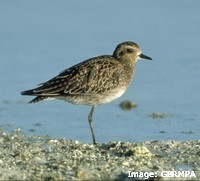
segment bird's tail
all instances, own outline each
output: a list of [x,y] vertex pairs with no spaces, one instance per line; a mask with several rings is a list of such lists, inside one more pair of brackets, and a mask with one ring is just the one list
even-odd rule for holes
[[29,102],[30,103],[35,103],[45,100],[50,99],[50,97],[46,96],[41,96],[43,95],[39,96],[38,96],[34,93],[33,89],[29,90],[28,90],[21,92],[21,96],[22,95],[34,96],[34,95],[38,97],[36,97]]
[[35,95],[33,89],[29,90],[28,90],[21,92],[21,95],[28,95],[32,96]]
[[30,103],[35,103],[49,99],[49,97],[43,96],[38,96],[36,97],[29,102]]

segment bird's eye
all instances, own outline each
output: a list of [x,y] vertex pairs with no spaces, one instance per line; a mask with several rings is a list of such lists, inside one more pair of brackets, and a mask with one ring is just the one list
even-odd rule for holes
[[132,51],[133,53],[133,49],[129,48],[127,48],[127,52],[131,53]]
[[124,54],[124,52],[122,51],[118,53],[120,54],[118,55],[123,56]]

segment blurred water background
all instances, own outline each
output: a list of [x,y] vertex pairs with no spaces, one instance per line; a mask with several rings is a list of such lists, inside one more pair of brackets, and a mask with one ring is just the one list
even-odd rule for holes
[[[122,97],[108,104],[97,107],[94,116],[94,128],[97,140],[101,142],[108,142],[112,140],[131,141],[160,140],[194,140],[200,138],[200,52],[200,0],[173,0],[163,1],[133,0],[121,1],[109,0],[96,1],[88,0],[84,1],[26,0],[15,1],[1,0],[0,7],[0,127],[8,132],[19,127],[24,134],[47,135],[59,138],[75,139],[84,142],[92,142],[87,117],[91,108],[87,106],[80,106],[72,105],[63,101],[48,101],[36,104],[27,104],[33,97],[20,96],[21,91],[36,87],[37,84],[48,80],[63,70],[75,64],[92,57],[104,54],[111,54],[118,43],[129,40],[139,44],[144,54],[152,57],[154,61],[141,61],[137,62],[135,78],[128,90]],[[119,103],[125,100],[129,100],[138,104],[138,108],[128,111],[120,110]],[[153,119],[151,113],[166,113],[168,117]]]

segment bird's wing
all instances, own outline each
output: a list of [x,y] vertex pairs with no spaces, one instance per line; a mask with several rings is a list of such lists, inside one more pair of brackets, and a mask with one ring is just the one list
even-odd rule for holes
[[102,56],[92,59],[90,59],[65,70],[55,77],[44,83],[40,84],[41,86],[33,90],[34,95],[57,96],[67,95],[84,94],[100,94],[104,93],[117,86],[119,82],[120,75],[123,70],[123,66],[112,57],[110,56]]

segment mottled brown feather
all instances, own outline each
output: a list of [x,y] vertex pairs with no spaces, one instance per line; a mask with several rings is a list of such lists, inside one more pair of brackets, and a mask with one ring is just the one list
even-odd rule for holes
[[122,71],[123,71],[123,67],[117,60],[110,56],[103,56],[91,59],[90,59],[65,70],[55,77],[46,82],[42,83],[38,88],[32,90],[32,95],[41,96],[47,96],[51,97],[58,96],[64,96],[76,94],[100,94],[110,90],[118,86],[119,77]]

